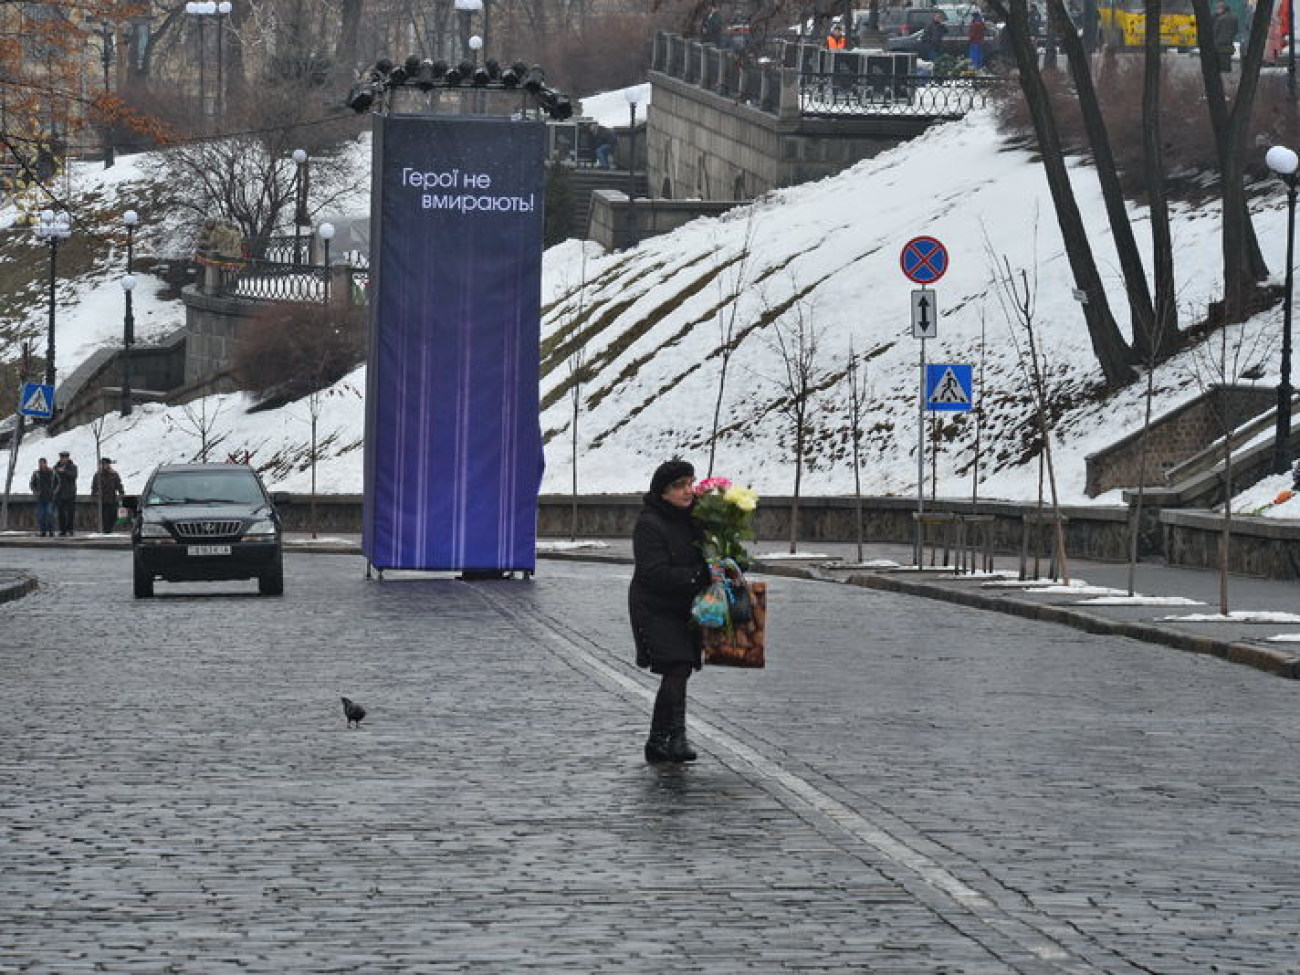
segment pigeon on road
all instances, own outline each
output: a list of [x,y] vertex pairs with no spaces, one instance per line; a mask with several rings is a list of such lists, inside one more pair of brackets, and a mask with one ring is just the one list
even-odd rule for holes
[[348,728],[359,727],[360,723],[366,714],[365,708],[359,704],[352,701],[346,697],[341,698]]

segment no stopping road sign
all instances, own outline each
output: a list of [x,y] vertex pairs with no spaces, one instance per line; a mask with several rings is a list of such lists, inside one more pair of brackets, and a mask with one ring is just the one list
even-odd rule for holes
[[948,268],[948,253],[944,245],[934,237],[921,236],[912,239],[905,244],[900,255],[900,265],[904,275],[914,282],[923,285],[932,284],[941,278]]

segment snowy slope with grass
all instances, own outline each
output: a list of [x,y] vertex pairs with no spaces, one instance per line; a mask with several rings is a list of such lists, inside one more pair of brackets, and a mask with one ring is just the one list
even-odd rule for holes
[[[1083,504],[1084,457],[1141,426],[1145,383],[1099,398],[1100,383],[1040,168],[1028,152],[1005,148],[989,116],[978,112],[817,183],[780,191],[716,219],[702,219],[627,251],[609,254],[574,240],[548,250],[544,264],[542,426],[547,439],[544,493],[566,493],[572,481],[573,381],[578,376],[578,482],[581,492],[638,492],[659,460],[678,452],[705,469],[721,365],[721,331],[731,325],[738,340],[728,366],[714,470],[769,494],[787,494],[794,487],[791,422],[781,409],[783,364],[778,335],[790,342],[800,322],[817,341],[811,435],[814,457],[804,476],[804,494],[849,494],[854,487],[844,373],[850,347],[867,359],[863,490],[870,495],[916,493],[918,343],[910,334],[910,283],[899,270],[899,250],[914,235],[937,236],[950,252],[950,269],[934,289],[940,315],[937,337],[925,343],[929,362],[971,363],[982,410],[978,493],[984,498],[1036,498],[1039,478],[1023,365],[1026,338],[999,283],[1008,273],[1029,289],[1054,409],[1053,450],[1061,500]],[[278,490],[309,490],[307,405],[249,414],[247,397],[227,394],[183,409],[144,405],[126,420],[110,415],[98,429],[100,452],[113,457],[131,489],[160,461],[192,459],[199,451],[195,412],[205,408],[220,454],[248,451]],[[120,344],[122,309],[117,250],[101,264],[60,285],[59,362],[62,377],[95,348]],[[330,439],[315,476],[322,493],[358,493],[361,488],[364,367],[336,385],[324,399],[321,432]],[[1174,210],[1180,315],[1185,328],[1220,294],[1218,212],[1212,208]],[[971,497],[977,427],[973,413],[946,416],[933,472],[939,496]],[[111,170],[78,166],[67,189],[75,212],[80,198],[92,198],[108,220],[147,190],[138,160],[125,160]],[[1122,285],[1092,170],[1078,163],[1072,172],[1115,314],[1125,329]],[[146,277],[134,293],[138,334],[157,339],[183,324],[183,308]],[[1280,307],[1230,331],[1229,342],[1254,348],[1263,387],[1278,382],[1277,341],[1254,339],[1280,335]],[[1159,367],[1155,380],[1157,415],[1199,394],[1195,352],[1189,350]],[[1270,190],[1256,204],[1256,226],[1266,258],[1280,281],[1285,245],[1285,202]],[[67,448],[89,469],[96,453],[96,431],[86,426],[42,443],[38,435],[23,443],[18,471]],[[183,253],[188,246],[141,206],[144,223],[136,253]],[[1256,510],[1291,484],[1281,475],[1251,489],[1237,507]],[[363,139],[352,154],[359,183],[367,179],[369,142]],[[1300,500],[1264,509],[1268,517],[1300,517]],[[365,215],[364,193],[353,211],[319,216],[334,219]],[[1144,211],[1134,208],[1138,239],[1146,245]],[[44,321],[38,293],[27,304],[34,321]],[[607,111],[627,110],[621,94]]]

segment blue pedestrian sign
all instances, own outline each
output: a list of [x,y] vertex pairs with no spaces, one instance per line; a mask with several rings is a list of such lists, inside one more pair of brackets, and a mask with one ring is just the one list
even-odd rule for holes
[[900,255],[900,266],[905,276],[915,283],[925,285],[932,284],[940,279],[948,269],[948,253],[945,246],[935,238],[928,236],[919,236],[907,242]]
[[973,367],[968,364],[926,364],[925,400],[927,409],[933,411],[969,411],[973,404]]
[[22,387],[19,400],[19,413],[25,416],[41,419],[53,419],[55,408],[55,386],[36,383],[25,383]]

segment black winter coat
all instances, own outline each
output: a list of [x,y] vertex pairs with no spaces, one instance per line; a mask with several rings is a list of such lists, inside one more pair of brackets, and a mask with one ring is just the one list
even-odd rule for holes
[[694,597],[707,586],[709,579],[707,564],[697,543],[702,533],[689,510],[675,508],[655,494],[647,494],[633,533],[634,572],[629,591],[629,612],[636,648],[636,664],[658,673],[673,664],[689,663],[698,669],[701,665],[699,632],[691,619],[691,606]]

